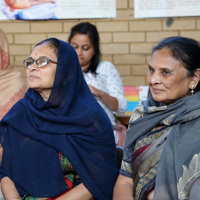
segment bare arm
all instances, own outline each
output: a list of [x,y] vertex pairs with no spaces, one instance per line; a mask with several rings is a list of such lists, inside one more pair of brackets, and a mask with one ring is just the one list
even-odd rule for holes
[[118,111],[118,102],[117,98],[113,97],[106,93],[102,91],[97,89],[90,85],[88,85],[92,93],[95,97],[97,97],[101,98],[101,99],[103,102],[111,111],[116,112]]
[[21,198],[16,188],[14,183],[10,178],[6,177],[5,177],[1,179],[1,189],[5,200],[20,200]]
[[133,179],[128,177],[122,176],[124,175],[119,175],[118,179],[117,180],[114,188],[113,199],[114,200],[133,200]]
[[93,198],[92,194],[91,194],[83,184],[83,183],[80,184],[65,194],[55,200],[81,200],[79,199],[84,200],[92,200]]

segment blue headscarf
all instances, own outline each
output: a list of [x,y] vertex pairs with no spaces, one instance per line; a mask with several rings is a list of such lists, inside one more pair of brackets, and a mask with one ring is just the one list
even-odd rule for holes
[[111,123],[104,111],[92,95],[83,77],[77,54],[73,48],[66,42],[58,40],[60,45],[58,53],[57,66],[54,84],[51,94],[48,101],[44,101],[42,97],[34,90],[29,88],[24,98],[17,102],[3,119],[0,124],[0,140],[4,148],[1,169],[1,173],[2,177],[7,176],[13,180],[20,195],[27,193],[35,197],[53,197],[65,191],[67,187],[64,179],[58,154],[59,152],[63,153],[72,164],[79,175],[84,185],[97,199],[104,200],[111,200],[113,189],[118,173],[116,162],[114,137]]

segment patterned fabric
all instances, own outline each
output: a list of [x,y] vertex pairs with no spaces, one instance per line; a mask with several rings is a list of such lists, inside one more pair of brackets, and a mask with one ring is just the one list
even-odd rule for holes
[[[133,153],[129,155],[129,160],[131,160],[131,162],[122,161],[121,170],[121,174],[126,176],[129,177],[133,177],[134,179],[134,196],[135,196],[134,200],[138,200],[145,199],[147,194],[154,188],[155,184],[155,179],[157,171],[157,169],[161,154],[162,150],[162,148],[160,152],[159,148],[163,145],[167,138],[168,134],[167,134],[171,128],[166,126],[159,129],[160,130],[155,130],[151,131],[144,136],[137,139],[133,151]],[[157,141],[156,147],[155,144],[153,149],[152,147],[155,142],[156,143]],[[160,139],[160,140],[158,144],[158,139]]]
[[[144,200],[150,191],[155,188],[154,195],[154,200],[179,200],[188,199],[190,187],[196,178],[200,177],[200,159],[198,159],[200,151],[199,143],[200,141],[200,131],[199,127],[200,119],[200,91],[194,95],[186,97],[168,106],[166,106],[154,101],[151,95],[148,100],[145,101],[138,105],[134,111],[130,120],[129,128],[127,131],[127,135],[122,164],[120,173],[125,176],[133,178],[134,186],[133,191],[135,200]],[[154,131],[151,130],[158,125],[163,127]]]
[[63,41],[56,39],[60,45],[58,53],[56,73],[53,87],[48,101],[44,101],[40,94],[29,87],[23,99],[17,102],[7,114],[3,118],[0,123],[0,141],[3,147],[3,153],[2,162],[0,167],[1,177],[8,176],[14,183],[20,195],[22,196],[27,193],[34,197],[46,198],[51,197],[51,198],[63,193],[68,189],[65,181],[59,159],[58,154],[60,152],[68,159],[75,169],[84,185],[96,199],[110,200],[112,198],[113,188],[119,173],[117,166],[115,147],[116,147],[114,139],[112,125],[108,117],[105,112],[95,99],[83,77],[83,75],[76,52],[72,46]]
[[25,83],[22,76],[21,72],[20,72],[9,65],[9,51],[7,38],[4,32],[0,29],[0,121],[3,117],[17,101],[23,97],[26,91]]
[[[103,61],[101,62],[100,62],[97,68],[97,75],[90,73],[92,72],[84,73],[83,73],[85,79],[87,83],[100,90],[118,99],[119,107],[117,113],[121,114],[125,112],[127,107],[127,101],[124,94],[123,85],[120,75],[113,64],[107,61]],[[102,101],[100,98],[96,98],[99,103],[105,111],[109,117],[111,121],[111,122],[114,126],[116,124],[115,119],[115,117],[112,111],[108,108],[106,106]]]
[[75,187],[81,183],[81,181],[80,176],[79,176],[74,168],[68,159],[61,153],[59,154],[62,170],[65,177],[66,183],[68,186],[68,190],[69,190]]

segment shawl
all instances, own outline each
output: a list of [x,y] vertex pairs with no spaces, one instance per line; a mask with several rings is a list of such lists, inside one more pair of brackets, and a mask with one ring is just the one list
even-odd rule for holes
[[115,151],[115,146],[114,136],[111,123],[105,112],[94,98],[87,85],[84,79],[76,52],[68,43],[58,40],[60,44],[57,62],[57,66],[53,88],[48,101],[44,101],[42,97],[35,91],[29,88],[26,93],[23,99],[17,102],[0,123],[0,138],[4,149],[3,154],[1,170],[2,176],[8,176],[13,180],[20,195],[27,193],[34,197],[53,197],[67,190],[58,155],[60,151],[71,163],[79,175],[86,188],[98,199],[108,200],[112,198],[113,189],[118,173]]
[[0,29],[0,121],[2,118],[17,101],[23,97],[26,90],[25,84],[22,76],[21,72],[16,69],[15,69],[9,65],[9,51],[7,38],[4,32]]
[[172,104],[167,106],[155,101],[150,94],[149,100],[148,99],[137,106],[132,115],[127,133],[124,153],[123,158],[125,160],[132,154],[135,142],[138,138],[143,136],[157,125],[171,126],[172,128],[164,145],[159,164],[156,177],[156,182],[154,196],[154,200],[184,200],[188,199],[190,189],[192,184],[200,175],[200,130],[199,126],[200,122],[200,92],[199,92],[192,96],[188,96]]

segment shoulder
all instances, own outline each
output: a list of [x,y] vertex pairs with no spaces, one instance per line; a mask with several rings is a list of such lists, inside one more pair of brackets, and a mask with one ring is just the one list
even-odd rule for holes
[[97,69],[97,73],[100,71],[109,72],[107,71],[112,72],[117,72],[116,68],[115,68],[114,64],[108,61],[101,61],[98,65]]
[[2,119],[2,121],[7,121],[7,120],[9,121],[21,119],[25,116],[24,114],[26,113],[26,109],[22,102],[22,98],[21,100],[17,101],[7,113]]

